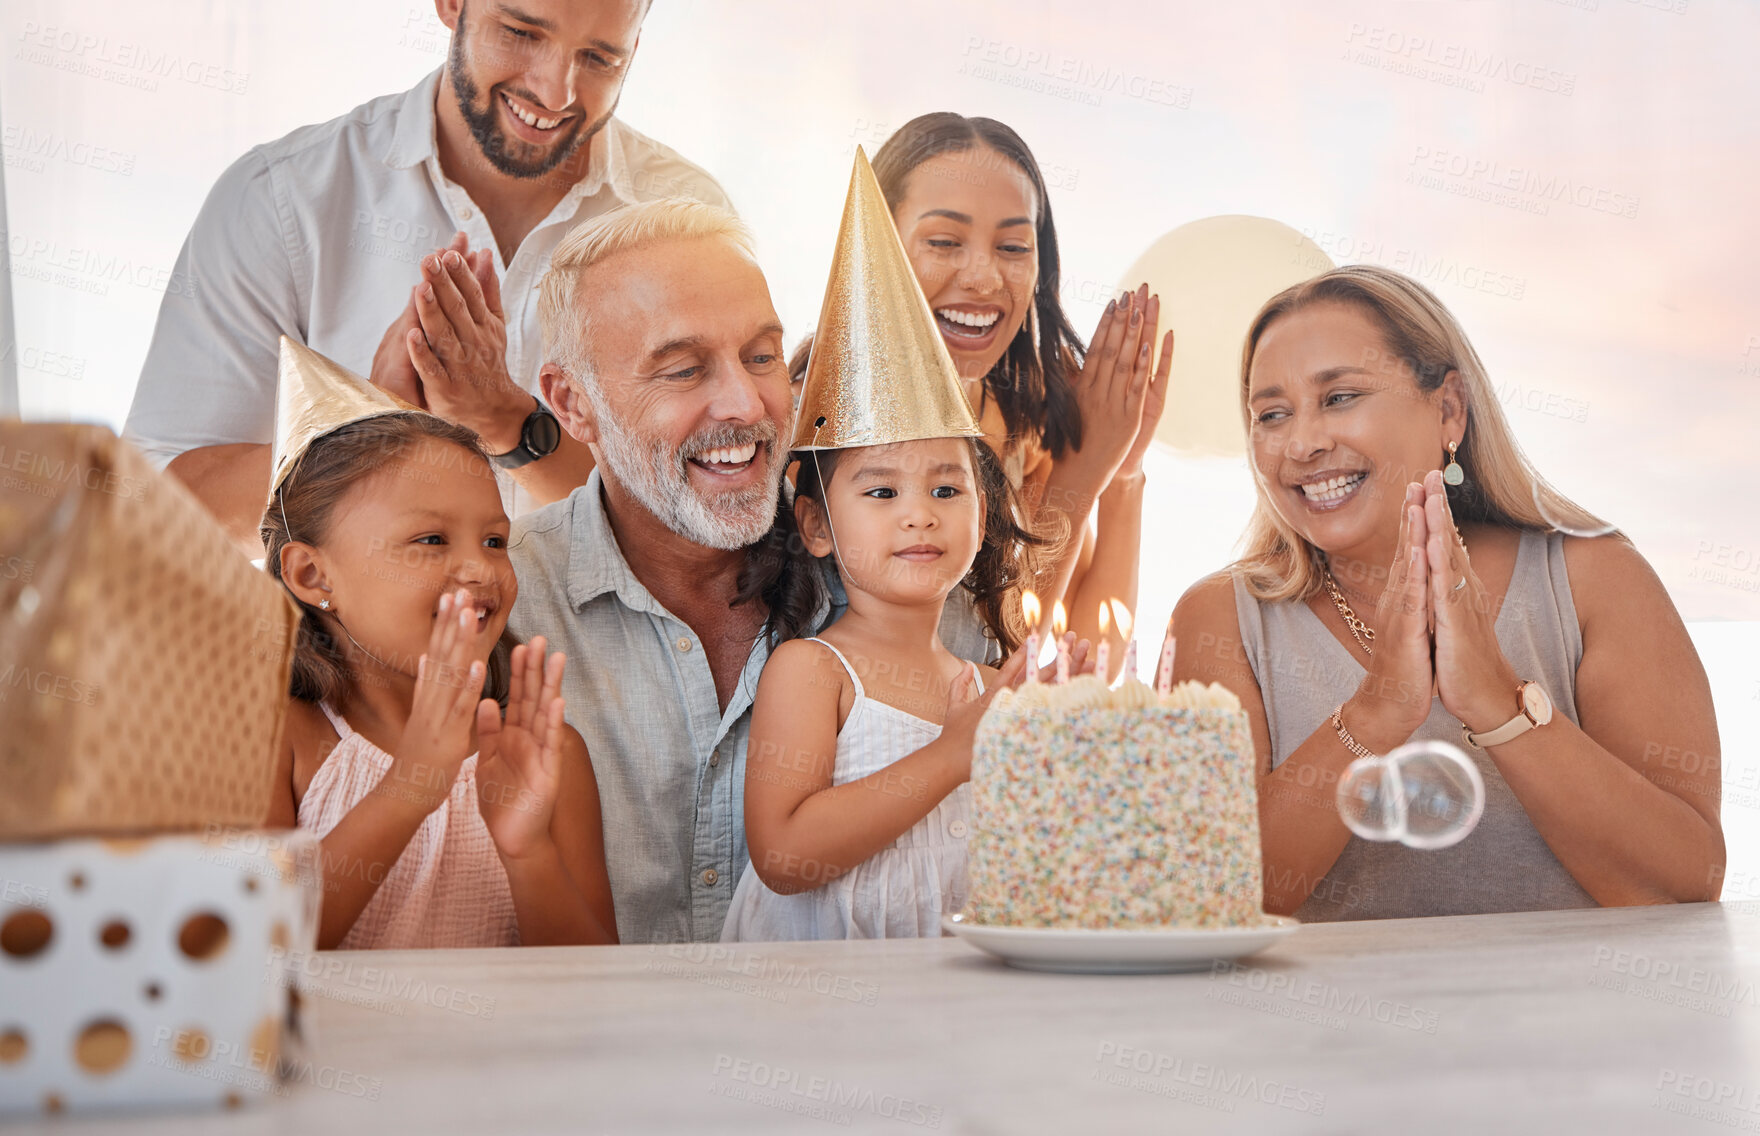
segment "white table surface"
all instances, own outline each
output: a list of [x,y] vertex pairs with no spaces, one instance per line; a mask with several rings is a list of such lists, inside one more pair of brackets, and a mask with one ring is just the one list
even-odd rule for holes
[[1309,925],[1234,972],[1132,977],[1059,976],[1010,970],[956,940],[328,954],[312,965],[334,969],[306,1004],[312,1071],[284,1098],[230,1112],[59,1120],[11,1128],[47,1132],[383,1134],[545,1131],[1086,1133],[1108,1131],[1727,1132],[1760,1128],[1760,915],[1750,904],[1684,906]]

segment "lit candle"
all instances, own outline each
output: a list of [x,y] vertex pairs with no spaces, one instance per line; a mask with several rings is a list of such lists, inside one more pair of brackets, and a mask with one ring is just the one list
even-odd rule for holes
[[1108,636],[1110,621],[1110,612],[1107,603],[1103,602],[1099,605],[1098,613],[1099,633],[1100,638],[1096,650],[1096,674],[1104,684],[1109,682],[1109,664],[1110,646]]
[[1132,634],[1134,623],[1134,617],[1128,608],[1120,601],[1114,598],[1110,602],[1120,637],[1126,641],[1123,667],[1121,669],[1120,681],[1131,680],[1139,681],[1137,673],[1137,643]]
[[1170,625],[1162,649],[1158,668],[1156,688],[1159,693],[1169,693],[1173,683],[1173,668],[1176,640],[1172,634]]
[[1024,621],[1029,629],[1024,648],[1027,659],[1025,679],[1026,683],[1038,682],[1039,657],[1040,649],[1039,627],[1042,616],[1042,606],[1036,594],[1028,589],[1022,592],[1022,608]]
[[1061,601],[1056,601],[1053,607],[1053,628],[1057,638],[1056,682],[1060,684],[1067,683],[1069,679],[1070,663],[1069,645],[1065,638],[1068,625],[1067,614]]

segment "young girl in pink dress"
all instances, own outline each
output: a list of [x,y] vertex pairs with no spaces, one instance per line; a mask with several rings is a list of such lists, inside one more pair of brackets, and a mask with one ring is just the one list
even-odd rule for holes
[[477,947],[617,941],[595,781],[584,743],[563,718],[561,653],[546,656],[543,638],[518,646],[503,632],[518,588],[506,551],[509,522],[475,434],[423,412],[399,412],[353,421],[313,441],[277,491],[263,518],[266,565],[302,606],[288,721],[270,823],[294,824],[321,836],[325,872],[319,946],[347,948]]

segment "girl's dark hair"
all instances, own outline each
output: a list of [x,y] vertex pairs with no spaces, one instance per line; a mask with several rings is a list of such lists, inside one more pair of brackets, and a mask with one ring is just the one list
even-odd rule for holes
[[[889,208],[896,209],[906,194],[909,176],[923,163],[941,154],[966,152],[982,145],[996,150],[1028,176],[1037,196],[1036,244],[1039,261],[1031,314],[985,379],[985,388],[996,398],[1010,437],[1036,436],[1055,460],[1082,444],[1082,421],[1071,380],[1080,368],[1086,351],[1060,303],[1060,256],[1051,206],[1043,174],[1030,149],[1014,130],[997,120],[935,111],[918,117],[898,129],[876,152],[871,164]],[[810,336],[798,346],[790,361],[791,378],[798,382],[804,375],[812,344]]]
[[[266,552],[265,569],[285,587],[280,562],[282,549],[293,541],[319,546],[328,537],[336,509],[359,483],[395,461],[411,455],[424,439],[434,439],[461,447],[475,460],[487,461],[477,434],[426,412],[401,411],[349,423],[315,440],[295,465],[266,509],[259,530]],[[290,696],[309,703],[326,702],[341,712],[356,693],[360,679],[347,662],[345,629],[335,616],[293,596],[301,611],[290,685]],[[519,642],[506,630],[489,655],[483,695],[506,707],[511,665],[511,648]]]
[[[1026,628],[1019,600],[1019,585],[1031,579],[1038,566],[1038,549],[1056,542],[1054,538],[1031,531],[1017,519],[1024,515],[1017,494],[991,447],[979,438],[969,441],[978,483],[984,502],[983,539],[970,569],[959,585],[968,592],[989,636],[1000,644],[1005,656],[1015,651],[1025,638]],[[826,596],[820,561],[808,552],[789,503],[780,500],[774,527],[748,558],[736,604],[761,597],[770,609],[764,630],[774,644],[814,633],[811,619]],[[795,484],[795,498],[806,497],[823,510],[826,489],[844,449],[796,455],[800,462]]]

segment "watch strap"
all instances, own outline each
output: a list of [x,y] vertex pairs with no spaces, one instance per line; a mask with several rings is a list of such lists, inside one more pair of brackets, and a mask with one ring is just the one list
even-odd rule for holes
[[534,409],[526,418],[522,424],[520,439],[513,449],[505,453],[489,455],[492,461],[502,468],[510,470],[520,468],[547,455],[554,450],[538,453],[530,443],[532,426],[535,418],[554,416],[534,394]]
[[1538,725],[1528,714],[1523,699],[1523,693],[1528,684],[1524,683],[1517,688],[1518,712],[1514,717],[1494,729],[1476,734],[1463,724],[1462,735],[1467,744],[1476,749],[1481,749],[1510,741]]

